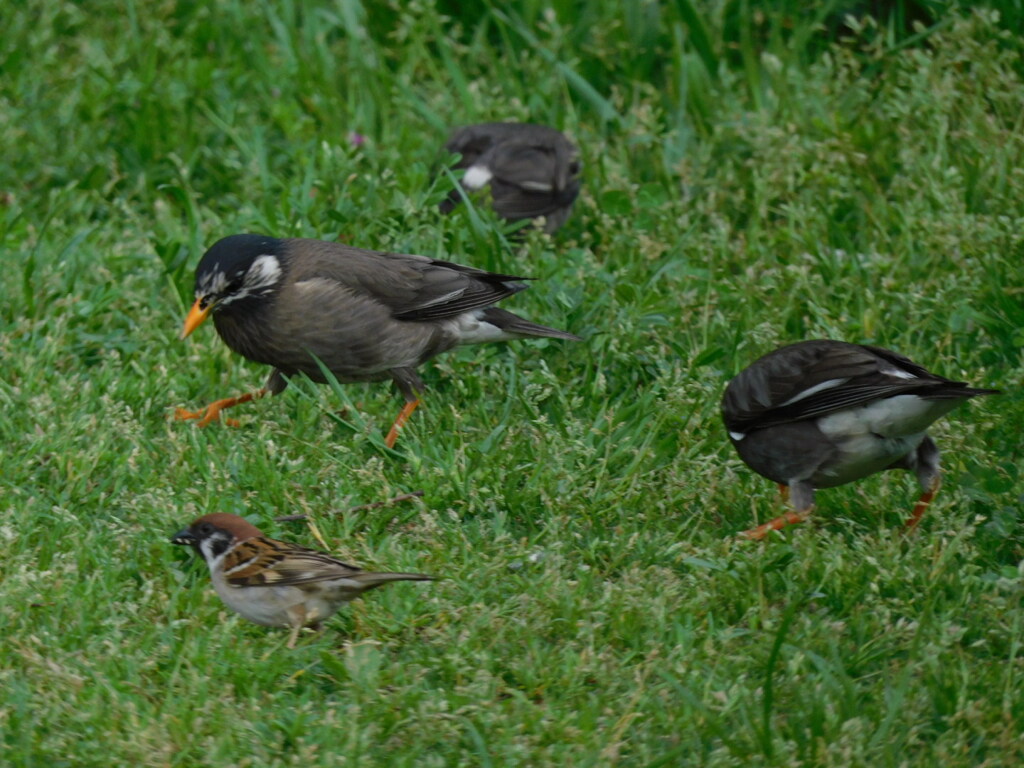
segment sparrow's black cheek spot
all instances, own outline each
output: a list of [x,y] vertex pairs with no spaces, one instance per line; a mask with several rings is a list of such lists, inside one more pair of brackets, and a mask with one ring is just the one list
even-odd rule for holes
[[210,547],[213,557],[218,557],[228,550],[229,546],[229,541],[219,538],[210,541]]

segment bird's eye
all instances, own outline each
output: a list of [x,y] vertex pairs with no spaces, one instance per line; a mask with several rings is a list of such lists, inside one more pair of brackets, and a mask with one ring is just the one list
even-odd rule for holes
[[209,523],[203,522],[198,527],[197,532],[200,536],[205,537],[212,535],[215,529],[213,525]]
[[235,293],[241,290],[244,284],[244,280],[242,276],[237,276],[228,283],[225,289],[225,293],[232,294],[230,293]]

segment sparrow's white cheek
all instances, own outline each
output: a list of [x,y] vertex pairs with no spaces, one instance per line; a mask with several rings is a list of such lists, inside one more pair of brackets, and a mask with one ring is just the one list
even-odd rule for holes
[[217,569],[227,553],[230,543],[226,540],[215,535],[204,539],[200,541],[199,546],[200,551],[211,570]]

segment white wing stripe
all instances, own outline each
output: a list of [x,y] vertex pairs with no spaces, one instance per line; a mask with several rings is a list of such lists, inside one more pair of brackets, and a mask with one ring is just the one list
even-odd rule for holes
[[778,407],[784,407],[811,396],[821,391],[841,386],[847,382],[849,378],[844,378],[827,380],[813,386],[801,392],[782,403]]

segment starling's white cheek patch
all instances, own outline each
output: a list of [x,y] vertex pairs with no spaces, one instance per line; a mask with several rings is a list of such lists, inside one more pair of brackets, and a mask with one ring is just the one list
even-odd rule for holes
[[252,290],[268,287],[277,283],[282,273],[279,260],[274,255],[261,255],[255,259],[245,276],[245,288]]
[[465,187],[475,190],[484,187],[493,177],[493,173],[486,166],[478,165],[474,165],[467,170],[463,177],[462,182]]
[[244,275],[241,288],[232,294],[224,295],[221,301],[221,305],[227,305],[251,296],[260,296],[266,294],[280,281],[282,270],[278,258],[272,255],[266,254],[256,257]]
[[742,433],[730,431],[729,434],[732,439],[738,442],[745,438],[745,433]]

